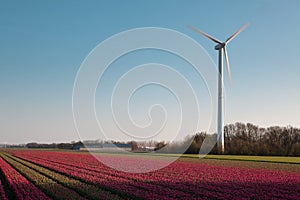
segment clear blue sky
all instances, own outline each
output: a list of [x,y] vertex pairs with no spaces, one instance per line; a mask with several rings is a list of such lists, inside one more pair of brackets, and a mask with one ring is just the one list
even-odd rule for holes
[[300,127],[300,93],[299,36],[300,2],[296,0],[218,1],[180,1],[172,0],[162,1],[158,0],[150,1],[109,1],[0,1],[0,112],[0,143],[19,143],[32,141],[51,142],[78,140],[79,138],[75,130],[72,115],[72,90],[77,71],[88,53],[101,42],[114,34],[133,28],[150,26],[174,29],[190,36],[202,45],[216,62],[217,53],[213,48],[213,43],[202,36],[188,29],[186,25],[193,25],[223,41],[246,22],[250,22],[250,26],[228,46],[229,55],[232,69],[232,87],[225,78],[226,94],[226,123],[243,122],[250,122],[261,126],[280,125],[284,126],[289,125]]

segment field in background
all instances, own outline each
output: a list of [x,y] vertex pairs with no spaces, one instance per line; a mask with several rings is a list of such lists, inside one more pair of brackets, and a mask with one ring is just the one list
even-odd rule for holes
[[[300,157],[286,156],[258,156],[230,155],[207,155],[202,159],[209,159],[224,160],[243,161],[250,161],[278,163],[295,164],[300,164]],[[190,158],[199,159],[199,154],[181,154],[183,155],[175,154],[161,154],[157,153],[159,154],[152,154],[150,155],[159,156],[164,156],[168,157],[172,156],[176,157],[180,156],[182,158]],[[143,155],[147,156],[149,154],[147,153],[138,153],[137,156]]]
[[[203,158],[205,159],[209,159],[228,160],[245,161],[249,161],[268,162],[280,163],[295,164],[300,164],[300,157],[295,157],[277,156],[252,156],[234,155],[207,155]],[[194,158],[198,159],[200,155],[196,154],[184,154],[180,156],[183,158]],[[163,156],[166,155],[167,157],[167,154],[159,154]],[[174,156],[177,156],[175,153]]]
[[[235,155],[207,155],[202,159],[210,159],[225,160],[246,161],[270,162],[278,163],[295,164],[300,164],[300,157],[292,156],[261,156]],[[156,156],[175,157],[188,158],[192,158],[199,159],[199,154],[181,154],[183,155],[177,154],[168,154],[156,153],[152,154],[146,153],[136,153],[135,156],[139,156],[143,155],[144,156],[151,155]],[[98,153],[95,150],[94,154],[109,154],[113,155],[115,154],[117,155],[121,153],[115,153],[111,152],[107,153],[104,152]],[[80,153],[89,153],[88,151],[84,151]],[[65,150],[60,150],[63,151]]]
[[[183,155],[180,159],[163,169],[143,174],[135,173],[128,173],[117,171],[104,165],[87,152],[44,150],[16,150],[1,149],[0,154],[0,199],[21,199],[28,196],[32,199],[238,199],[242,198],[251,199],[300,199],[300,170],[299,157],[270,157],[248,156],[221,156],[209,155],[204,159],[198,159],[198,155]],[[149,156],[145,154],[139,154],[132,156],[104,153],[95,154],[103,159],[109,159],[118,164],[126,166],[133,163],[142,167],[146,159],[154,164],[174,155],[159,154],[154,156]]]
[[300,157],[294,157],[276,156],[244,156],[226,155],[208,155],[204,158],[211,159],[222,159],[231,160],[250,161],[269,162],[283,163],[300,164]]

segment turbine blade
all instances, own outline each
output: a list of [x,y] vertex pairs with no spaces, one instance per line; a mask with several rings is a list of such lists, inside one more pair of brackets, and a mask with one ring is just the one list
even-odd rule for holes
[[229,81],[231,86],[232,83],[231,76],[230,64],[229,63],[228,54],[226,48],[226,47],[225,45],[223,49],[224,53],[224,57],[225,55],[227,69]]
[[231,36],[224,42],[227,44],[232,40],[245,29],[249,26],[249,23],[248,23],[243,26]]
[[201,34],[215,42],[219,44],[222,44],[222,42],[215,38],[207,34],[192,26],[189,26],[189,28]]

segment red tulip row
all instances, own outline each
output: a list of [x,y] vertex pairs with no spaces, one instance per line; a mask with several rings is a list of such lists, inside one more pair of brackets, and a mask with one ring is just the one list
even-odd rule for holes
[[[174,180],[178,182],[195,182],[199,181],[199,178],[205,178],[205,182],[217,182],[221,181],[230,182],[234,181],[238,182],[240,178],[250,177],[245,180],[246,181],[251,182],[259,180],[263,183],[267,184],[271,181],[277,183],[277,182],[286,184],[288,191],[292,187],[296,185],[295,182],[299,181],[299,173],[294,175],[293,177],[293,173],[288,173],[265,170],[255,169],[224,167],[209,165],[198,164],[181,162],[177,162],[173,164],[162,170],[160,170],[154,173],[149,173],[153,175],[149,177],[149,174],[127,174],[115,171],[113,175],[124,176],[128,179],[133,177],[138,178],[142,180],[141,178],[149,182],[154,181],[158,182],[163,180],[170,185]],[[73,162],[73,167],[77,167],[84,168],[88,166],[89,170],[93,169],[94,170],[103,173],[107,170],[111,170],[100,163],[92,157],[87,157],[85,154],[84,157],[74,154],[74,156],[67,158],[63,154],[62,163],[65,162],[64,165],[69,165]],[[61,153],[55,154],[55,160],[52,162],[57,162],[60,158]],[[222,176],[217,177],[215,171],[223,172]],[[85,160],[87,164],[80,166],[80,165],[80,160]],[[119,159],[114,159],[118,162],[123,159],[117,158]],[[188,174],[186,169],[191,169],[193,170],[188,170]],[[253,177],[254,174],[257,177]],[[51,157],[47,159],[51,159]],[[187,181],[186,176],[188,179]]]
[[[72,161],[75,155],[77,154],[73,154],[70,158],[65,157],[65,164],[60,164],[54,159],[56,156],[52,157],[52,158],[45,155],[45,159],[34,158],[29,154],[21,156],[22,158],[38,164],[52,169],[61,173],[68,174],[74,177],[76,177],[91,183],[102,185],[106,187],[111,188],[118,190],[122,192],[126,192],[134,196],[144,198],[146,195],[147,199],[162,199],[181,198],[185,198],[189,199],[195,197],[196,195],[192,193],[187,192],[182,189],[182,186],[178,186],[177,188],[169,188],[168,183],[164,184],[152,183],[140,179],[136,177],[132,177],[134,174],[123,173],[123,177],[118,171],[112,170],[102,164],[102,168],[88,168],[83,164],[72,165],[70,166],[69,162],[75,164],[74,162],[81,162],[76,159]],[[204,194],[201,189],[197,196],[201,196],[204,198]],[[86,165],[89,165],[89,161],[95,161],[93,160],[87,160]],[[57,160],[60,160],[58,153]],[[22,154],[18,154],[14,154],[19,156]],[[196,188],[199,190],[199,187]],[[202,189],[205,191],[205,188]]]
[[[141,182],[134,181],[125,177],[119,177],[112,174],[106,173],[96,173],[91,169],[89,170],[85,169],[85,166],[72,167],[68,165],[59,164],[57,163],[45,160],[33,159],[28,157],[23,159],[27,160],[48,168],[55,171],[68,175],[86,182],[87,183],[105,187],[106,189],[110,189],[120,194],[120,195],[124,195],[129,194],[129,197],[136,198],[144,198],[146,195],[148,199],[170,199],[171,197],[165,195],[169,193],[164,193],[158,194],[158,188],[154,185],[149,184]],[[167,187],[164,191],[170,190]],[[185,193],[181,192],[182,195],[185,195]],[[174,199],[177,196],[173,195]]]
[[[173,171],[166,171],[169,173],[164,173],[164,170],[159,170],[162,171],[161,175],[148,176],[151,173],[143,174],[132,174],[120,172],[107,167],[100,163],[91,156],[85,155],[85,162],[81,163],[82,158],[76,159],[77,156],[81,156],[75,154],[71,157],[67,157],[66,158],[64,154],[62,159],[60,156],[60,152],[56,155],[51,155],[43,160],[41,157],[33,157],[29,155],[25,155],[24,159],[29,159],[30,156],[32,162],[37,162],[42,165],[46,165],[51,168],[59,171],[63,173],[69,173],[73,174],[78,177],[78,176],[87,180],[87,175],[94,177],[100,177],[105,175],[106,178],[110,180],[125,181],[129,184],[135,187],[133,193],[136,188],[146,190],[140,194],[145,196],[145,195],[150,193],[150,197],[157,193],[159,198],[192,198],[201,196],[203,198],[206,196],[211,196],[209,193],[213,192],[218,194],[219,192],[213,188],[209,189],[208,186],[196,185],[195,184],[188,186],[186,180],[181,180],[182,176],[176,177],[177,171],[172,175]],[[126,160],[128,163],[128,160],[120,158],[114,158],[116,162],[126,165]],[[179,182],[184,182],[187,184],[176,184]],[[86,175],[83,177],[80,176],[80,173]],[[171,183],[175,181],[175,185]],[[130,163],[133,161],[129,159]],[[52,159],[55,157],[57,159]]]
[[[43,193],[35,187],[37,186],[50,196],[55,199],[59,199],[64,200],[66,199],[71,200],[71,199],[82,200],[86,199],[74,191],[62,186],[53,180],[45,176],[26,166],[7,156],[2,154],[2,158],[7,162],[6,167],[12,165],[25,176],[20,175],[20,174],[9,176],[9,174],[6,174],[6,177],[8,177],[10,183],[15,190],[17,198],[20,199],[39,199],[37,200],[44,199],[52,199],[48,197]],[[18,189],[18,187],[22,187],[22,189]],[[32,185],[33,182],[36,186]]]
[[21,200],[21,199],[25,199],[30,200],[28,199],[36,200],[45,199],[45,200],[49,199],[50,200],[50,198],[48,197],[39,189],[22,175],[9,165],[4,159],[0,157],[0,166],[7,180],[13,189],[15,193],[17,198]]
[[[256,199],[259,198],[268,199],[272,198],[287,199],[300,199],[300,174],[296,172],[288,172],[255,168],[238,167],[188,162],[176,162],[163,169],[149,173],[141,174],[133,174],[120,172],[107,167],[101,163],[92,156],[87,154],[83,154],[60,152],[32,151],[14,151],[13,154],[29,161],[33,162],[64,174],[69,174],[73,177],[83,180],[89,183],[93,183],[124,192],[126,192],[137,197],[145,197],[148,199],[153,199],[157,198],[162,199],[179,198],[184,199],[203,198],[231,199],[252,198]],[[101,155],[103,160],[105,156],[113,162],[128,165],[141,162],[138,158],[134,160],[117,156],[113,156]],[[156,159],[152,162],[159,162]]]
[[78,180],[63,175],[56,172],[24,160],[20,159],[16,157],[10,156],[11,157],[18,162],[37,171],[38,172],[67,187],[74,190],[78,192],[89,199],[103,199],[116,200],[120,200],[121,198],[116,195],[110,193],[110,192],[102,190],[92,185],[87,184]]

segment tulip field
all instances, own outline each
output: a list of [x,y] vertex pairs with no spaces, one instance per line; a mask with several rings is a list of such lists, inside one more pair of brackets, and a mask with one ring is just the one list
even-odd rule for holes
[[[300,199],[300,165],[266,162],[237,161],[227,160],[182,158],[162,169],[146,173],[127,173],[113,169],[101,163],[93,156],[86,152],[44,150],[12,149],[2,149],[0,153],[0,199],[73,199],[196,199]],[[98,154],[95,156],[108,159],[125,166],[134,163],[138,163],[144,161],[139,156],[127,158],[120,155]],[[153,163],[160,161],[151,157]]]

